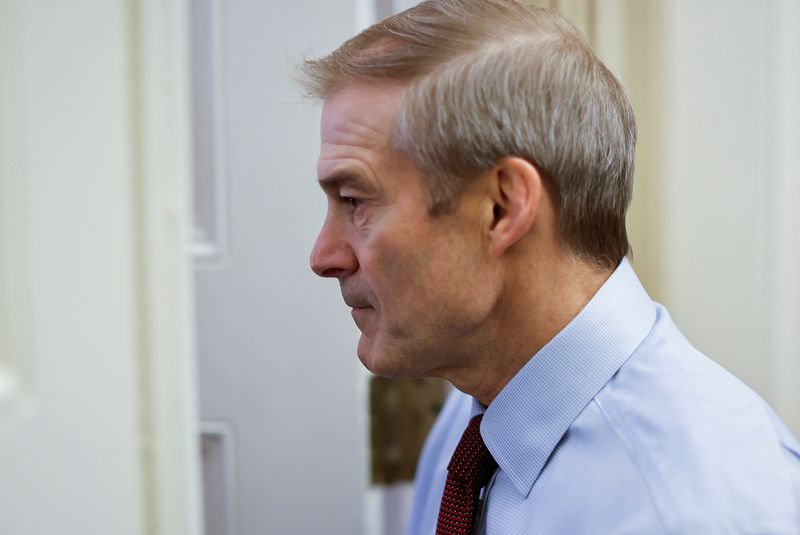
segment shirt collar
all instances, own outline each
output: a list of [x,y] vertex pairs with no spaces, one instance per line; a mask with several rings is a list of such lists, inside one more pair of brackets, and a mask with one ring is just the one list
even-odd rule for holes
[[626,258],[579,314],[557,335],[529,360],[503,389],[487,408],[474,399],[472,415],[485,412],[481,426],[481,433],[488,448],[500,467],[521,494],[527,497],[547,460],[570,425],[640,344],[655,322],[656,308],[637,278]]

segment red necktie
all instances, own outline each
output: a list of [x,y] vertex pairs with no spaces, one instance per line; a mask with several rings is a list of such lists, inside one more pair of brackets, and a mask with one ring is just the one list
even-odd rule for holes
[[480,433],[481,414],[473,417],[460,440],[448,466],[448,473],[439,513],[436,535],[469,535],[472,531],[477,513],[480,489],[487,484],[497,465],[485,445]]

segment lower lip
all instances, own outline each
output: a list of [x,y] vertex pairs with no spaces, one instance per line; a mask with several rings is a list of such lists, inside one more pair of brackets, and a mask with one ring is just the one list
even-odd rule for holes
[[365,314],[365,313],[371,309],[371,307],[353,307],[351,313],[354,317]]

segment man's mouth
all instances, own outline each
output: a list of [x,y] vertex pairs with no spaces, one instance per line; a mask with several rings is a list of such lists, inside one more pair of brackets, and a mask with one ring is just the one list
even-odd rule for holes
[[372,315],[373,308],[369,306],[352,306],[351,309],[351,316],[355,322],[359,329],[363,329],[366,324],[368,317]]
[[372,308],[370,304],[367,301],[355,298],[344,297],[345,304],[353,309],[361,309]]
[[373,308],[369,299],[365,297],[366,293],[355,288],[342,286],[342,296],[346,305],[355,311],[360,310]]

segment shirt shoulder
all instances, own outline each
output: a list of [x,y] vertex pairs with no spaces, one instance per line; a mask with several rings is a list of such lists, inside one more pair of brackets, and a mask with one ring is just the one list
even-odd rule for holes
[[645,485],[668,533],[798,533],[800,501],[800,466],[797,443],[764,401],[744,384],[690,345],[677,329],[663,308],[659,306],[653,330],[615,375],[597,395],[594,402],[623,446]]

